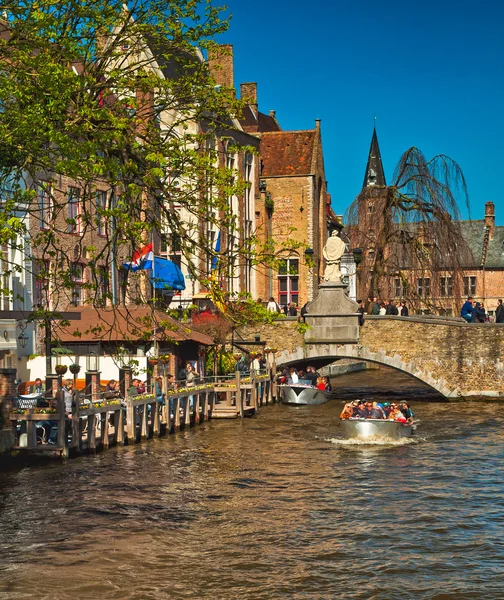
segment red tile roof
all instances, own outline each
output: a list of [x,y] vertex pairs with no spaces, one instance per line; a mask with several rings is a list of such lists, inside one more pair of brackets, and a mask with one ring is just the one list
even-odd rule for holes
[[53,336],[63,342],[79,342],[102,341],[106,342],[129,341],[139,341],[148,338],[152,339],[152,331],[156,328],[158,340],[164,340],[177,342],[192,341],[207,345],[213,345],[213,340],[208,336],[180,323],[161,311],[156,310],[153,315],[151,309],[147,307],[123,307],[110,308],[76,307],[72,312],[81,312],[81,319],[77,321],[70,321],[68,325],[64,325],[60,322],[53,324]]
[[261,149],[261,155],[263,168],[262,173],[262,177],[275,176],[302,175],[311,173],[312,167],[312,160],[316,135],[316,130],[307,130],[303,131],[292,131],[266,132],[262,134]]

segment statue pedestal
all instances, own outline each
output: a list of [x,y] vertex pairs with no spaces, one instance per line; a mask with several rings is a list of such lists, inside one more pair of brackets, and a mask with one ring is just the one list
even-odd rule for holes
[[359,323],[358,304],[350,299],[346,294],[347,286],[340,282],[325,282],[320,284],[318,294],[308,307],[308,313],[305,317],[306,323],[311,327],[305,334],[305,343],[357,343],[359,336]]

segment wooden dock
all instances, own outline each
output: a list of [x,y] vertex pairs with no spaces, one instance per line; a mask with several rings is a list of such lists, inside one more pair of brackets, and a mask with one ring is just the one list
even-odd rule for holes
[[[130,444],[151,438],[171,434],[197,425],[213,418],[242,418],[255,415],[260,408],[276,401],[277,387],[273,371],[269,373],[243,377],[237,371],[235,378],[200,384],[193,387],[167,391],[159,399],[153,394],[130,396],[123,401],[119,399],[93,398],[93,401],[82,401],[78,393],[74,397],[71,417],[66,415],[62,393],[57,397],[57,409],[11,409],[10,418],[17,442],[11,450],[26,453],[49,453],[60,456],[105,450],[114,445]],[[37,422],[45,422],[46,428],[57,428],[57,440],[48,440],[43,429],[37,426]],[[21,437],[18,429],[26,433],[23,445],[19,443]]]

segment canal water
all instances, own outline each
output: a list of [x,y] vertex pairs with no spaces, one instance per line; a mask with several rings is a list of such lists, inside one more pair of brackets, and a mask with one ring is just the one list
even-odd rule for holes
[[61,463],[32,465],[0,472],[0,599],[165,599],[240,600],[363,599],[496,600],[504,598],[504,497],[503,406],[496,403],[436,404],[424,390],[403,376],[384,370],[350,375],[335,380],[338,395],[351,388],[351,394],[415,398],[412,405],[420,422],[415,439],[393,444],[355,444],[341,439],[338,416],[344,402],[336,399],[319,407],[264,407],[257,417],[240,421],[214,421],[174,436]]

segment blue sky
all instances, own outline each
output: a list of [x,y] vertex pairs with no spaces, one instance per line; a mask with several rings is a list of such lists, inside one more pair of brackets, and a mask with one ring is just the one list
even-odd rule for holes
[[473,220],[482,218],[485,201],[495,201],[497,223],[504,224],[504,204],[501,200],[501,178],[504,172],[502,149],[504,113],[503,67],[504,63],[504,0],[444,0],[407,3],[396,0],[311,0],[256,0],[252,3],[241,0],[227,0],[228,13],[233,15],[230,28],[218,41],[234,44],[236,88],[241,82],[254,81],[258,83],[259,109],[264,113],[273,108],[283,129],[311,129],[317,117],[321,120],[327,178],[335,212],[342,214],[361,189],[372,133],[374,114],[386,177],[389,182],[400,155],[411,146],[418,146],[428,158],[443,153],[458,161],[467,179]]

